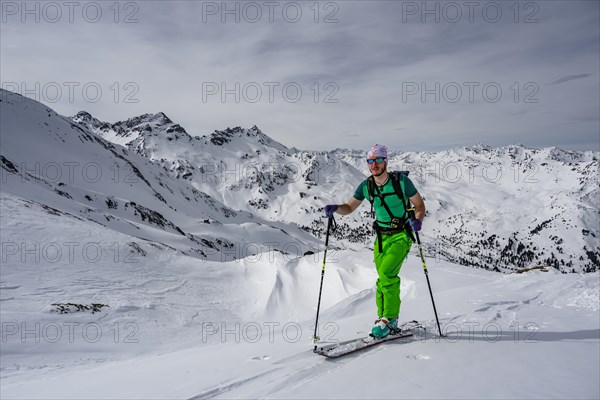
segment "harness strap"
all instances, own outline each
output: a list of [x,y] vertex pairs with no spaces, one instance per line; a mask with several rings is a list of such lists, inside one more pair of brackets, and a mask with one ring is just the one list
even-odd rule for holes
[[394,193],[382,193],[378,186],[375,183],[373,176],[370,176],[367,181],[367,186],[371,208],[371,214],[373,218],[375,218],[374,207],[374,198],[379,197],[381,204],[385,209],[391,219],[390,222],[374,220],[373,227],[377,235],[378,247],[380,253],[383,252],[382,245],[382,228],[378,223],[388,223],[393,227],[392,231],[397,229],[398,233],[404,230],[414,243],[415,240],[409,220],[405,218],[401,219],[395,216],[385,201],[385,196],[396,194],[400,199],[405,209],[405,215],[408,213],[410,217],[410,204],[407,200],[402,190],[400,183],[400,178],[401,174],[408,175],[408,172],[402,172],[394,171],[390,173],[390,177],[394,189]]
[[413,234],[412,229],[408,220],[404,220],[404,222],[400,228],[395,229],[385,230],[379,225],[377,219],[373,224],[373,229],[375,230],[377,237],[378,247],[379,253],[383,253],[382,242],[382,231],[387,231],[391,234],[406,232],[407,236],[414,242],[415,238]]
[[385,197],[381,192],[378,186],[376,185],[374,185],[374,191],[375,189],[377,193],[377,197],[379,197],[382,204],[391,218],[392,220],[398,218],[394,216],[389,207],[385,201],[384,197]]

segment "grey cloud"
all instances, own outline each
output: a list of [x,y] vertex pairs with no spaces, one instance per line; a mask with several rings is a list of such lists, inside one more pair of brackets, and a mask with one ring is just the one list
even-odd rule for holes
[[548,85],[554,85],[574,80],[586,78],[592,75],[587,73],[586,74],[570,75],[562,77],[551,83]]
[[[110,98],[112,83],[134,81],[139,85],[138,104],[109,101],[85,104],[62,102],[49,105],[70,116],[83,108],[103,120],[114,121],[147,112],[163,111],[193,134],[204,134],[227,126],[255,124],[286,146],[310,149],[326,149],[338,146],[367,149],[375,138],[399,149],[438,149],[481,142],[498,145],[527,140],[526,145],[545,146],[566,143],[565,137],[577,138],[576,147],[598,142],[599,76],[590,74],[565,75],[570,72],[599,71],[598,36],[598,2],[537,2],[539,23],[515,23],[509,7],[514,2],[495,2],[505,8],[505,17],[499,23],[487,23],[479,13],[475,21],[424,23],[417,17],[403,23],[401,2],[338,1],[337,24],[314,23],[310,9],[314,2],[301,2],[306,16],[298,23],[260,21],[256,23],[222,23],[219,17],[202,22],[202,2],[139,2],[138,24],[116,24],[107,19],[100,24],[4,24],[0,26],[2,80],[12,82],[99,81]],[[300,82],[306,96],[299,103],[282,102],[280,86],[272,103],[265,99],[257,103],[221,99],[219,95],[202,102],[202,84],[206,82],[226,82],[229,89],[236,82],[284,82]],[[469,102],[466,87],[461,100],[453,104],[442,96],[438,103],[431,94],[423,101],[419,94],[403,100],[403,82],[425,83],[430,90],[438,83],[480,82],[474,102]],[[502,87],[502,98],[497,104],[482,99],[481,89],[486,82],[494,82]],[[331,92],[321,86],[328,82],[338,83],[337,104],[324,104],[323,97]],[[532,91],[524,86],[530,81],[538,85],[535,105],[523,101]],[[312,82],[321,83],[320,101],[313,101]],[[574,79],[585,79],[585,85],[559,85]]]

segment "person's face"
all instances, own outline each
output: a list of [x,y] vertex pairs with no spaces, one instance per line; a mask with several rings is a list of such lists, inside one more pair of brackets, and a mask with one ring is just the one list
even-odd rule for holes
[[367,159],[367,161],[370,171],[374,176],[378,176],[385,172],[387,165],[387,159],[383,157],[374,157]]

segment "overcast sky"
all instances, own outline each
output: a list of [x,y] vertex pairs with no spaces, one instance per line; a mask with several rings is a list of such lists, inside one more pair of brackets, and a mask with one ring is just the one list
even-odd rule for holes
[[598,1],[459,1],[455,2],[365,1],[311,1],[201,2],[187,1],[27,2],[2,0],[0,72],[2,87],[38,99],[65,116],[85,110],[103,121],[114,122],[145,113],[163,112],[193,135],[200,136],[228,127],[256,125],[289,148],[329,150],[338,147],[364,149],[379,141],[398,151],[437,150],[480,143],[496,146],[518,143],[533,147],[557,146],[566,149],[600,150],[600,10]]

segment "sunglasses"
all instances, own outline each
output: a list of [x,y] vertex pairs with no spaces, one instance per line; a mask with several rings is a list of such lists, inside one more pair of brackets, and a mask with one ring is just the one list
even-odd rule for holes
[[383,157],[379,157],[375,159],[368,159],[366,160],[369,165],[370,163],[370,165],[375,163],[379,164],[385,161],[387,159]]

